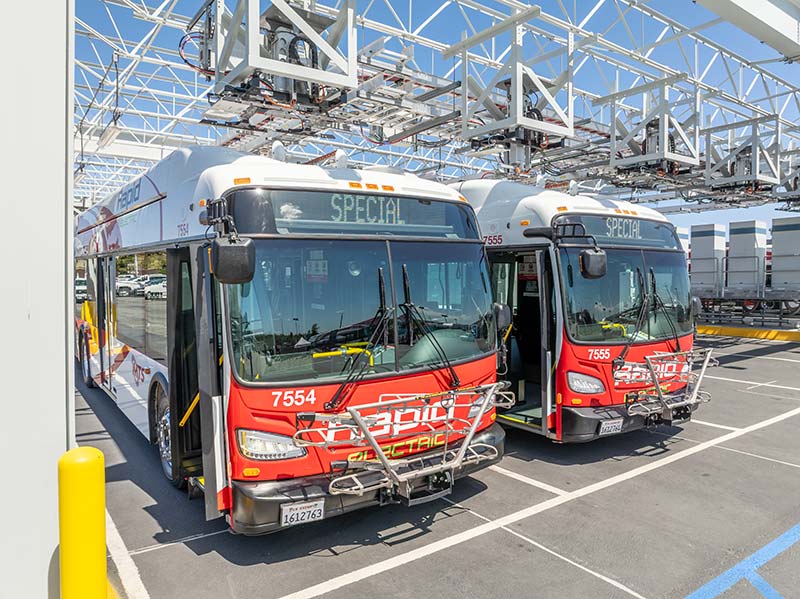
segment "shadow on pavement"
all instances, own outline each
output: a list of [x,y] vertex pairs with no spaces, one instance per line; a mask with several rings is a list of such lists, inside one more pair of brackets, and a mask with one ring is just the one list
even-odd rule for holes
[[[157,524],[160,531],[153,535],[153,544],[171,543],[192,536],[215,532],[228,528],[223,520],[205,521],[202,500],[188,500],[186,492],[175,489],[161,475],[160,465],[154,448],[127,419],[108,396],[100,389],[89,389],[76,375],[76,388],[87,405],[76,396],[76,419],[78,423],[78,443],[99,447],[107,456],[106,482],[129,481],[153,500],[150,504],[142,507],[140,494],[136,493],[136,503],[123,507],[117,504],[111,510],[117,520],[121,509],[127,509],[133,518],[126,515],[126,528],[135,522],[135,512],[146,512]],[[460,516],[474,520],[463,508],[438,501],[410,508],[398,505],[368,508],[331,519],[281,531],[261,537],[248,537],[237,535],[218,535],[183,542],[198,555],[213,552],[231,562],[239,565],[272,564],[307,556],[337,556],[359,548],[377,545],[399,546],[431,534],[433,523]],[[459,502],[484,491],[487,486],[472,477],[458,480],[450,500]],[[94,414],[102,426],[88,425],[89,430],[81,430],[80,421]],[[134,553],[142,547],[127,547]],[[124,501],[125,497],[116,497],[115,502]],[[150,528],[152,523],[148,522],[141,525]]]

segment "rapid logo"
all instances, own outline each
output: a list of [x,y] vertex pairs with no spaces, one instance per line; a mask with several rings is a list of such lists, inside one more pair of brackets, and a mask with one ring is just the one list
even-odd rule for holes
[[141,177],[129,185],[121,189],[118,193],[115,202],[115,209],[117,213],[124,211],[139,201],[141,186]]
[[[614,373],[614,380],[615,386],[621,384],[646,383],[652,383],[652,374],[650,370],[646,365],[627,362]],[[689,365],[685,363],[681,364],[673,362],[667,363],[657,363],[653,365],[656,374],[659,380],[667,380],[687,374],[689,370]]]
[[[407,407],[384,411],[372,416],[367,417],[370,421],[370,432],[375,438],[390,436],[395,437],[408,434],[408,432],[421,427],[433,428],[437,422],[442,422],[454,418],[455,406],[445,408],[441,404],[418,407]],[[324,433],[325,439],[329,442],[356,440],[359,436],[351,429],[329,424],[329,429]]]

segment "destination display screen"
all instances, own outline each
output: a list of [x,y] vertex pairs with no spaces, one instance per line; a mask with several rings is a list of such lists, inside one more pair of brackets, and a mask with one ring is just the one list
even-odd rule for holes
[[633,217],[582,215],[567,215],[556,220],[556,225],[583,225],[574,231],[568,229],[561,234],[583,234],[592,235],[600,246],[621,246],[655,247],[667,249],[681,249],[674,227],[668,223],[651,221]]
[[331,234],[412,236],[463,239],[479,239],[474,213],[467,205],[444,201],[411,198],[380,194],[319,191],[246,189],[235,191],[228,196],[230,210],[240,233]]

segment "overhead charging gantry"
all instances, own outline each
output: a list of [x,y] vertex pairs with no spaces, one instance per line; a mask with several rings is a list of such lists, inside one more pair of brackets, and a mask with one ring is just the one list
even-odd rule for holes
[[[441,180],[499,176],[523,181],[545,178],[547,186],[638,202],[678,201],[660,210],[703,210],[780,201],[787,210],[800,206],[798,147],[800,132],[793,123],[800,114],[800,92],[794,84],[706,35],[725,20],[720,16],[690,28],[648,4],[627,0],[587,2],[569,12],[563,5],[551,11],[515,0],[440,2],[363,3],[302,0],[207,0],[189,17],[114,0],[157,28],[180,29],[179,64],[207,83],[179,115],[184,119],[191,109],[197,123],[219,133],[222,146],[271,155],[276,140],[292,161],[323,163],[344,152],[355,165],[385,164]],[[112,109],[108,96],[86,110],[89,117],[79,128],[91,157],[99,162],[114,151],[102,151],[98,121]],[[146,145],[180,143],[163,126],[157,135],[125,131],[126,107],[114,111],[114,124],[124,131],[111,150],[138,136]],[[81,21],[78,34],[100,40],[100,34]],[[82,174],[92,172],[82,150],[77,167]],[[153,37],[135,47],[150,49]],[[723,10],[713,2],[705,2],[711,10]]]

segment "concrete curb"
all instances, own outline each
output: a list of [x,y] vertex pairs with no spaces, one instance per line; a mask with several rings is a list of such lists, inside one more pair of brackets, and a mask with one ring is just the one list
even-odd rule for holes
[[720,336],[742,337],[771,340],[800,342],[800,331],[766,329],[762,329],[743,327],[737,327],[714,325],[697,325],[697,334]]

